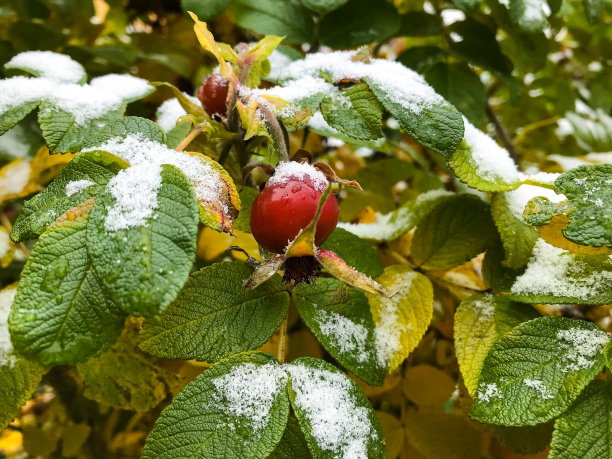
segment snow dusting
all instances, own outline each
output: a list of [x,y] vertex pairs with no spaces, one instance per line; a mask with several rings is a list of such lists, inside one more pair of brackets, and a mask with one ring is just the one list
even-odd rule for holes
[[8,318],[13,301],[17,291],[17,287],[8,287],[1,291],[0,292],[0,366],[8,365],[14,365],[16,358],[13,352],[13,348],[8,327]]
[[270,65],[270,70],[268,74],[265,78],[273,81],[278,80],[280,75],[282,74],[284,68],[291,64],[292,60],[290,57],[276,49],[275,49],[268,58]]
[[369,440],[377,435],[368,416],[368,410],[360,405],[352,394],[351,382],[345,375],[317,369],[301,365],[292,364],[287,366],[290,375],[291,387],[295,394],[295,404],[303,413],[311,428],[311,434],[320,448],[325,451],[329,451],[335,458],[360,459],[367,459],[368,455],[367,445]]
[[612,272],[604,269],[598,270],[580,259],[569,252],[546,243],[543,239],[539,239],[535,244],[532,256],[524,273],[517,278],[511,289],[511,293],[515,295],[552,295],[560,297],[579,298],[587,300],[603,293],[612,285]]
[[[231,417],[246,418],[251,422],[252,429],[257,432],[268,424],[270,410],[273,404],[286,384],[287,376],[282,367],[271,363],[260,366],[250,363],[245,363],[234,367],[226,374],[211,381],[217,391],[214,400],[215,407],[220,409],[227,415]],[[236,427],[231,423],[229,428]]]
[[314,167],[307,163],[303,163],[292,161],[287,162],[280,162],[277,166],[275,172],[267,182],[266,187],[277,185],[283,187],[291,180],[310,181],[315,189],[321,191],[325,190],[329,183],[325,175]]
[[[168,131],[176,126],[178,118],[187,114],[187,113],[181,105],[178,98],[172,98],[165,101],[159,106],[156,114],[157,118],[157,123],[166,131]],[[200,105],[200,102],[197,98],[184,94],[187,98],[195,104]]]
[[366,327],[353,321],[346,317],[337,313],[329,313],[323,310],[318,310],[315,317],[320,329],[323,334],[331,339],[333,343],[337,345],[342,353],[350,353],[359,362],[363,362],[367,361],[366,341],[368,336],[368,331]]
[[477,397],[480,402],[488,403],[492,399],[496,398],[501,399],[503,398],[502,394],[499,391],[496,383],[481,383],[477,393]]
[[464,117],[464,141],[471,151],[471,157],[473,160],[477,171],[477,175],[493,182],[501,181],[505,183],[514,183],[522,180],[516,165],[506,150],[500,146],[490,137],[475,127]]
[[107,231],[115,231],[145,225],[157,207],[157,193],[161,185],[161,166],[165,164],[173,165],[182,171],[195,187],[195,194],[199,201],[218,203],[222,192],[222,186],[219,174],[211,165],[198,157],[184,152],[178,152],[162,144],[145,138],[140,134],[131,134],[124,138],[120,137],[109,140],[103,144],[83,151],[103,150],[115,154],[129,163],[131,167],[120,171],[108,184],[108,189],[116,204],[109,210],[104,224]]
[[523,221],[523,212],[528,202],[533,198],[538,196],[542,196],[554,203],[559,203],[568,199],[565,195],[556,193],[550,189],[532,185],[521,185],[515,190],[504,193],[504,196],[512,214],[522,221]]
[[65,83],[80,83],[86,79],[86,75],[82,66],[68,56],[49,51],[29,51],[16,54],[5,66],[5,68],[20,68],[29,70],[37,76],[48,78],[55,81]]
[[561,340],[561,348],[565,355],[562,364],[562,372],[575,371],[592,368],[595,362],[594,358],[603,351],[604,346],[609,342],[611,336],[600,330],[593,330],[574,328],[575,329],[561,330],[557,331],[557,339]]
[[380,319],[375,325],[374,334],[378,360],[381,365],[388,366],[390,362],[398,352],[403,348],[400,340],[402,335],[412,328],[412,324],[400,324],[398,320],[398,305],[401,301],[401,298],[409,294],[413,281],[417,276],[417,272],[402,272],[389,279],[389,285],[397,287],[392,297],[378,296],[380,307],[379,315]]
[[478,318],[479,322],[488,322],[494,317],[495,313],[494,300],[495,296],[492,294],[486,294],[486,296],[482,299],[471,301],[468,304]]
[[542,399],[547,400],[556,398],[550,393],[548,388],[542,381],[533,379],[525,378],[523,381],[524,385],[534,389]]
[[67,196],[69,197],[90,187],[96,183],[87,179],[72,181],[66,184],[65,191]]
[[405,206],[401,207],[395,211],[385,214],[376,213],[377,221],[370,223],[353,223],[339,222],[337,226],[365,239],[377,241],[391,240],[398,237],[412,228],[416,209],[430,201],[438,199],[443,196],[452,196],[451,192],[440,189],[441,190],[433,190],[420,194],[416,199],[414,206]]
[[38,103],[42,101],[48,101],[56,107],[71,114],[74,118],[76,123],[80,125],[114,111],[120,110],[125,102],[144,96],[152,88],[145,80],[128,75],[117,75],[111,74],[98,78],[94,78],[90,84],[81,85],[73,83],[58,82],[49,78],[37,78],[17,77],[0,80],[0,114],[4,113],[27,103]]

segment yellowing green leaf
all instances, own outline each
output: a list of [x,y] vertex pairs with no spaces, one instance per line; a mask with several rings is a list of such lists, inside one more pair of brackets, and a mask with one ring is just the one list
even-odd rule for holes
[[381,295],[366,292],[375,324],[375,336],[379,359],[388,365],[390,372],[397,368],[416,347],[427,329],[431,320],[433,312],[433,289],[431,283],[424,275],[415,272],[405,265],[394,265],[386,268],[383,274],[376,279],[381,285],[393,295],[387,298]]
[[486,294],[481,295],[473,295],[462,302],[457,309],[454,322],[454,334],[457,359],[467,389],[471,397],[475,395],[484,360],[493,343],[519,324],[538,316],[538,312],[529,305],[513,302],[505,296]]

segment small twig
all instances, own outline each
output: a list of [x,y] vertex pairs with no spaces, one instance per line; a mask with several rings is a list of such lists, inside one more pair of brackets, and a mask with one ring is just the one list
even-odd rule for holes
[[[9,233],[12,231],[12,225],[10,221],[4,212],[0,212],[0,221],[5,228],[6,228]],[[26,259],[28,258],[30,254],[30,250],[21,242],[20,242],[16,244],[24,255]]]
[[489,119],[494,125],[498,136],[501,140],[508,151],[515,164],[520,165],[520,161],[518,153],[511,138],[510,137],[506,129],[501,122],[490,103],[487,101],[485,106],[485,110],[487,115]]
[[287,335],[288,321],[288,314],[283,320],[280,326],[279,333],[279,341],[277,353],[277,357],[280,363],[284,363],[285,360]]
[[177,151],[183,151],[198,135],[202,132],[203,128],[202,126],[198,126],[198,127],[193,128],[188,134],[179,144],[175,149]]

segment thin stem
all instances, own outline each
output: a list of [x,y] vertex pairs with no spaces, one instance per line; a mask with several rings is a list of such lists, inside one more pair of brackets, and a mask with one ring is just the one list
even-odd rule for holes
[[495,112],[491,104],[487,101],[485,106],[485,110],[487,115],[489,119],[494,125],[498,136],[501,140],[508,151],[515,164],[520,165],[520,161],[518,153],[511,138],[510,137],[505,127]]
[[287,338],[288,318],[288,314],[283,320],[280,326],[279,333],[279,341],[277,353],[277,357],[280,363],[284,363],[285,359],[286,351]]
[[289,162],[289,151],[287,139],[283,128],[275,116],[269,108],[262,104],[259,107],[261,111],[264,115],[268,124],[274,145],[275,148],[279,157],[279,161],[285,162]]
[[179,144],[175,149],[177,151],[183,151],[198,135],[202,132],[203,128],[202,126],[197,126],[199,127],[192,128],[192,129],[188,134]]
[[[10,221],[4,212],[0,212],[0,221],[5,228],[6,228],[9,233],[12,231],[12,225]],[[17,245],[23,254],[26,259],[28,258],[30,254],[30,250],[21,242],[16,244]]]

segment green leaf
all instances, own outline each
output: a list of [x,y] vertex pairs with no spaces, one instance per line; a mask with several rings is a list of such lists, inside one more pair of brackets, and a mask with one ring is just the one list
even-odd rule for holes
[[474,11],[482,2],[482,0],[453,0],[453,3],[460,9],[467,12]]
[[167,136],[166,145],[170,148],[174,149],[183,141],[191,129],[191,125],[186,122],[181,122],[167,132]]
[[345,5],[328,14],[321,20],[319,27],[321,39],[324,44],[332,48],[349,48],[380,41],[395,34],[400,29],[400,16],[392,5],[385,1],[377,0],[349,0]]
[[379,423],[368,399],[356,383],[332,365],[322,360],[306,357],[301,357],[288,366],[290,385],[289,397],[294,411],[313,457],[321,458],[352,457],[385,458],[384,440]]
[[440,203],[451,196],[451,193],[441,190],[433,190],[433,191],[422,193],[416,198],[405,202],[401,207],[387,214],[379,215],[377,221],[372,223],[363,223],[355,224],[340,222],[338,227],[346,230],[364,239],[377,242],[390,241],[396,239],[409,231],[417,225],[419,221]]
[[7,319],[18,287],[14,284],[0,290],[0,429],[4,429],[16,416],[22,406],[37,388],[43,375],[43,369],[37,363],[31,362],[13,352],[8,328]]
[[595,459],[612,457],[612,384],[608,381],[595,380],[589,384],[571,408],[556,420],[551,445],[549,458],[576,458]]
[[[49,225],[60,215],[87,200],[96,197],[104,191],[109,181],[121,170],[129,166],[123,160],[109,153],[101,151],[90,151],[76,156],[69,162],[55,179],[40,193],[27,202],[22,209],[12,229],[11,238],[18,242],[42,234]],[[82,187],[70,188],[79,183],[86,187],[78,191]],[[85,181],[91,182],[88,187]]]
[[375,140],[382,137],[382,121],[383,107],[365,83],[360,83],[332,97],[326,97],[321,103],[321,112],[326,122],[333,128],[349,136],[363,140]]
[[409,48],[400,54],[396,59],[405,66],[419,73],[422,73],[437,62],[443,60],[447,57],[447,51],[435,46],[416,46]]
[[475,72],[471,70],[467,64],[457,63],[448,63],[439,62],[430,68],[425,72],[424,76],[428,83],[442,96],[452,104],[476,126],[481,126],[484,120],[486,96],[484,86],[479,77]]
[[506,296],[487,294],[476,294],[462,301],[457,309],[454,320],[454,334],[456,354],[460,369],[467,389],[471,397],[476,394],[479,379],[485,357],[494,343],[519,324],[539,316],[536,310],[529,305],[513,302]]
[[377,294],[366,293],[370,306],[375,325],[375,337],[379,360],[385,362],[388,367],[388,372],[395,370],[419,344],[431,321],[433,313],[433,288],[427,277],[422,274],[414,272],[407,265],[392,265],[385,268],[384,273],[376,279],[392,296],[388,298]]
[[161,413],[148,437],[142,453],[143,459],[187,457],[198,458],[223,457],[242,457],[265,458],[274,451],[283,436],[289,415],[289,401],[287,395],[287,374],[271,355],[263,353],[244,353],[222,361],[212,366],[184,388]]
[[494,193],[491,199],[491,214],[494,222],[501,237],[501,241],[503,245],[505,254],[504,265],[510,268],[518,269],[524,266],[528,261],[532,253],[535,243],[539,237],[537,230],[520,219],[511,211],[507,195],[503,193]]
[[487,25],[481,23],[472,18],[468,18],[464,21],[455,22],[448,27],[448,33],[454,32],[462,37],[462,41],[451,41],[450,46],[451,52],[459,56],[465,60],[478,66],[492,71],[500,75],[509,75],[512,70],[512,63],[502,52],[495,36],[495,31],[490,29]]
[[548,20],[544,8],[547,7],[545,0],[509,0],[509,5],[508,7],[510,18],[523,32],[538,32],[543,31],[548,24]]
[[554,247],[539,239],[535,244],[533,254],[525,270],[516,280],[511,288],[511,298],[517,301],[533,303],[574,303],[598,305],[612,303],[612,290],[609,286],[612,281],[612,260],[606,255],[588,255],[576,254]]
[[239,195],[241,206],[240,212],[238,216],[234,222],[234,228],[244,232],[251,233],[250,222],[250,213],[251,207],[255,199],[259,193],[255,188],[249,187],[245,187],[240,191]]
[[604,351],[604,353],[606,360],[606,364],[607,368],[612,369],[612,341],[610,342],[609,342]]
[[322,249],[333,251],[349,265],[361,272],[371,277],[375,277],[383,273],[383,268],[379,256],[371,245],[357,236],[341,228],[336,228],[328,238],[321,246]]
[[113,303],[93,267],[86,245],[86,229],[88,224],[89,202],[68,212],[58,219],[43,233],[34,247],[22,272],[18,290],[9,319],[9,324],[14,345],[21,354],[46,366],[83,361],[107,348],[120,334],[126,315]]
[[506,150],[498,145],[493,139],[466,121],[465,126],[465,137],[454,154],[448,159],[448,164],[460,180],[471,187],[483,191],[506,191],[515,189],[521,184],[523,177],[519,172],[515,163]]
[[604,110],[599,109],[587,114],[579,114],[572,112],[566,113],[565,118],[570,125],[573,136],[575,137],[580,147],[590,152],[607,152],[612,150],[612,118]]
[[[463,121],[459,112],[450,104],[441,98],[431,103],[419,96],[413,96],[415,100],[409,101],[395,98],[393,93],[387,92],[386,88],[367,76],[365,80],[372,91],[405,131],[423,145],[429,147],[447,157],[453,154],[462,140],[464,132]],[[415,112],[414,105],[422,103],[419,109]]]
[[440,16],[426,13],[422,11],[411,11],[400,16],[401,22],[400,28],[396,35],[399,36],[415,36],[415,37],[439,35],[443,33],[443,24]]
[[321,15],[326,14],[341,7],[346,4],[348,0],[301,0],[302,5],[311,10]]
[[583,0],[583,4],[586,16],[589,24],[597,24],[601,22],[603,14],[603,8],[604,4],[603,0]]
[[97,126],[82,140],[81,149],[89,148],[101,145],[110,140],[119,137],[125,138],[130,134],[137,134],[144,139],[164,144],[168,141],[164,131],[157,123],[145,118],[134,116],[125,116],[114,120],[107,124],[101,127]]
[[478,198],[472,195],[463,194],[454,196],[441,202],[427,215],[419,223],[413,237],[412,246],[412,255],[416,264],[426,269],[448,269],[461,265],[495,244],[497,233],[489,212],[489,206]]
[[296,307],[302,319],[329,353],[344,367],[369,384],[374,385],[382,385],[387,372],[386,366],[380,364],[378,360],[374,331],[375,327],[368,300],[362,292],[351,288],[336,279],[324,278],[311,285],[302,284],[293,291],[293,299]]
[[84,384],[84,396],[102,404],[126,410],[148,411],[156,406],[169,395],[169,388],[176,389],[180,380],[179,376],[161,367],[150,357],[137,349],[137,324],[129,322],[123,334],[114,345],[100,355],[77,365],[77,371]]
[[482,275],[486,285],[493,290],[499,292],[509,292],[518,275],[520,274],[520,270],[515,270],[507,267],[504,263],[506,258],[501,239],[498,238],[495,244],[486,251],[482,264]]
[[565,214],[569,220],[567,225],[562,231],[563,235],[570,241],[580,245],[596,247],[606,246],[612,249],[612,186],[612,164],[596,164],[592,165],[583,165],[564,173],[555,180],[555,193],[566,195],[570,203],[564,202],[552,205],[545,198],[537,198],[529,202],[525,215],[526,220],[533,225],[542,226],[549,223],[554,215]]
[[113,112],[110,112],[99,118],[88,122],[83,125],[77,124],[73,115],[68,112],[59,109],[49,102],[43,100],[40,104],[38,118],[43,134],[51,153],[59,153],[76,152],[80,150],[87,139],[102,126],[119,119],[125,107]]
[[44,373],[43,368],[35,362],[31,362],[24,358],[17,358],[14,363],[0,365],[0,429],[4,429],[15,417],[25,403],[37,389]]
[[235,16],[236,23],[241,27],[252,30],[257,33],[267,35],[285,36],[285,42],[299,44],[313,42],[315,27],[312,18],[306,10],[291,3],[283,0],[259,0],[255,2],[244,0],[235,0],[232,4],[232,10]]
[[36,108],[38,107],[40,101],[31,101],[17,107],[12,108],[0,114],[0,135],[4,134],[7,131],[14,126]]
[[568,409],[587,385],[604,367],[603,349],[610,337],[595,325],[589,322],[559,317],[542,317],[521,324],[494,343],[485,360],[479,383],[477,395],[470,415],[480,422],[513,426],[535,425],[549,421]]
[[162,165],[161,186],[157,194],[157,206],[146,225],[111,231],[106,231],[105,222],[109,210],[113,208],[114,200],[110,194],[103,194],[97,200],[92,210],[87,231],[87,246],[94,268],[109,291],[109,295],[123,310],[132,315],[156,316],[174,299],[187,280],[195,258],[198,217],[197,203],[192,184],[179,169],[169,165]]
[[181,0],[181,6],[184,12],[190,11],[196,14],[201,21],[211,21],[224,12],[230,4],[230,0]]
[[298,421],[294,416],[290,415],[288,420],[287,425],[280,442],[272,454],[267,459],[311,459],[312,457],[309,451],[304,435],[301,430]]
[[160,357],[204,360],[213,361],[244,351],[255,349],[264,344],[273,334],[288,311],[289,296],[282,284],[280,276],[276,275],[266,282],[253,290],[248,290],[242,287],[242,282],[251,275],[253,270],[245,263],[237,261],[216,263],[197,272],[192,276],[176,298],[157,319],[149,319],[144,322],[139,346],[149,353]]

